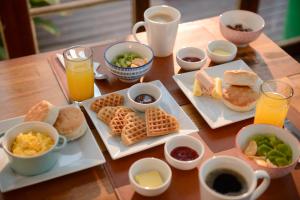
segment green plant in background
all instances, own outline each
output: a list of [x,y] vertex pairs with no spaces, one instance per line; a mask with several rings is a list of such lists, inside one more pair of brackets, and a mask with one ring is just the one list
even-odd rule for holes
[[0,36],[0,60],[4,60],[6,58],[6,54],[3,42]]
[[[50,20],[40,17],[34,17],[33,20],[35,25],[40,27],[44,29],[46,31],[54,35],[59,35],[60,33],[58,27]],[[54,4],[57,4],[61,1],[59,0],[29,0],[30,5],[32,8],[46,6]]]
[[[54,35],[58,36],[60,33],[60,32],[57,26],[50,20],[40,17],[34,17],[33,20],[35,25],[40,27],[46,31]],[[29,3],[32,8],[46,6],[59,3],[61,1],[59,0],[29,0]],[[6,58],[6,54],[3,42],[1,36],[0,39],[0,60],[4,60]],[[0,31],[1,33],[1,29]]]

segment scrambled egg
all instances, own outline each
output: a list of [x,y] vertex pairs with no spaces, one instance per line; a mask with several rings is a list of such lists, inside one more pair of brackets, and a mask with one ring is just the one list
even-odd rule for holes
[[34,156],[42,153],[50,149],[54,144],[54,140],[48,134],[37,132],[31,132],[33,131],[26,133],[20,133],[15,139],[12,145],[11,150],[13,154],[21,156]]

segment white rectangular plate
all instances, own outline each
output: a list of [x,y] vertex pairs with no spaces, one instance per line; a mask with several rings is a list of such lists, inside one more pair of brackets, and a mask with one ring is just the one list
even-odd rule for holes
[[[0,148],[0,186],[1,192],[6,192],[27,186],[46,181],[51,179],[82,170],[105,163],[105,159],[94,138],[90,129],[88,128],[87,132],[82,137],[78,139],[68,143],[60,152],[58,160],[55,166],[49,171],[39,175],[33,176],[22,176],[16,173],[9,167],[8,158],[6,154],[2,148]],[[0,131],[6,131],[11,127],[22,122],[24,117],[18,117],[16,118],[9,119],[0,122]]]
[[[212,98],[208,96],[202,96],[198,97],[193,95],[193,88],[194,78],[196,71],[195,71],[174,75],[173,78],[183,92],[187,97],[202,116],[212,129],[218,128],[227,125],[250,118],[254,116],[255,110],[253,110],[246,112],[238,112],[231,110],[223,104],[222,100],[217,100]],[[240,69],[252,71],[242,60],[238,60],[232,62],[207,68],[205,70],[210,76],[215,77],[220,77],[223,81],[223,75],[226,70],[236,70]],[[259,86],[263,81],[259,78],[254,88],[255,90],[259,90]],[[223,87],[227,87],[223,83]]]
[[[166,142],[169,138],[179,134],[188,134],[198,132],[198,128],[196,126],[176,102],[167,90],[160,81],[153,81],[149,82],[159,87],[162,93],[162,97],[160,107],[170,114],[176,117],[180,125],[180,130],[176,133],[163,136],[155,137],[148,138],[140,142],[130,146],[127,146],[122,143],[120,137],[115,137],[110,134],[110,130],[107,125],[97,118],[96,113],[90,109],[90,105],[96,98],[90,99],[83,102],[82,103],[87,112],[91,118],[93,122],[109,152],[113,160],[123,157],[148,149],[152,147],[157,146]],[[127,89],[126,89],[115,92],[121,94],[125,97],[125,106],[128,106]]]

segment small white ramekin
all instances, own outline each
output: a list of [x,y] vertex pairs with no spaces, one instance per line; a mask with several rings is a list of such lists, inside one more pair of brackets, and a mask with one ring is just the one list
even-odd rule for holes
[[[129,179],[132,186],[136,192],[144,196],[156,196],[161,194],[164,192],[169,188],[171,181],[172,176],[172,172],[168,164],[161,160],[156,158],[145,158],[138,160],[132,164],[129,170]],[[163,184],[162,185],[155,188],[147,188],[143,187],[137,183],[134,177],[138,174],[143,172],[152,171],[150,170],[154,170],[158,171],[161,176],[163,180]]]
[[[183,69],[187,71],[198,70],[205,64],[207,59],[205,51],[202,50],[202,49],[194,47],[186,47],[179,49],[176,55],[176,60],[179,66]],[[185,57],[196,57],[201,59],[200,61],[196,62],[189,62],[182,59]]]
[[[127,98],[128,96],[130,106],[139,111],[144,112],[147,108],[151,107],[155,107],[159,106],[160,101],[162,97],[162,94],[160,88],[150,83],[139,83],[130,87],[127,92]],[[139,94],[146,94],[150,95],[155,98],[155,101],[151,103],[147,104],[144,104],[136,102],[135,99]]]
[[[223,63],[231,61],[236,57],[237,51],[237,47],[232,43],[228,41],[224,40],[216,40],[209,42],[209,43],[207,47],[207,53],[209,58],[215,63]],[[220,49],[228,52],[230,54],[228,55],[223,55],[215,54],[213,51],[217,49]]]
[[[190,170],[198,166],[204,154],[205,150],[203,144],[197,139],[191,136],[186,135],[183,135],[179,136],[175,136],[173,137],[165,143],[164,150],[164,154],[166,159],[169,164],[175,168],[182,170]],[[199,156],[195,159],[190,161],[182,161],[172,157],[171,155],[171,151],[177,147],[179,147],[182,146],[188,147],[194,150],[198,153]]]

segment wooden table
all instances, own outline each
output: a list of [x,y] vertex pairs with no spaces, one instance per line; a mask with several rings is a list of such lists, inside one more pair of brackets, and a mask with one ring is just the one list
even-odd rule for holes
[[[119,160],[113,161],[104,149],[104,154],[107,160],[107,164],[89,169],[32,186],[6,193],[0,195],[0,199],[100,199],[143,199],[140,195],[134,193],[128,183],[127,171],[130,164],[141,157],[150,156],[158,157],[163,159],[162,145]],[[0,120],[24,114],[30,106],[40,100],[45,99],[57,105],[67,104],[64,74],[53,56],[55,52],[51,52],[0,62]],[[193,120],[200,130],[195,136],[206,143],[207,152],[206,157],[216,154],[235,154],[234,147],[234,136],[240,128],[251,123],[253,119],[247,120],[217,129],[212,130],[186,98],[172,79],[171,75],[183,72],[176,63],[175,55],[164,58],[155,58],[151,71],[144,77],[143,81],[160,79],[177,101]],[[242,58],[262,79],[283,78],[294,86],[295,94],[288,117],[300,129],[300,108],[299,104],[300,70],[300,65],[266,36],[263,34],[249,46],[238,51],[238,58]],[[218,28],[218,18],[210,18],[202,20],[180,25],[174,52],[182,46],[192,45],[205,48],[209,40],[222,38]],[[182,195],[186,198],[194,198],[199,196],[197,174],[197,170],[185,172],[173,169],[174,178],[178,181],[173,181],[169,190],[158,199],[173,199]],[[260,199],[300,199],[300,169],[295,169],[292,174],[280,179],[274,180],[268,190]],[[109,73],[109,81],[96,81],[102,93],[128,87],[131,85],[121,83]],[[103,63],[103,51],[108,44],[93,44],[96,60]],[[100,146],[104,145],[90,122],[91,128]],[[187,180],[192,187],[188,190],[183,186]],[[182,187],[172,194],[172,189]],[[145,40],[145,32],[139,35]],[[208,61],[207,67],[215,64]],[[133,39],[129,36],[121,39]],[[185,181],[182,184],[177,180]]]

